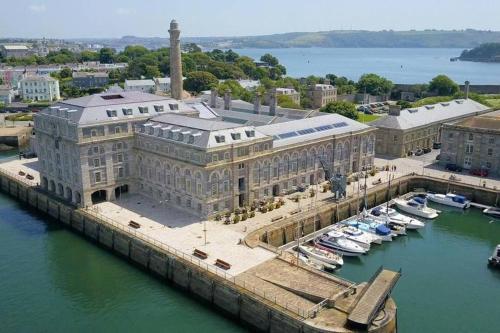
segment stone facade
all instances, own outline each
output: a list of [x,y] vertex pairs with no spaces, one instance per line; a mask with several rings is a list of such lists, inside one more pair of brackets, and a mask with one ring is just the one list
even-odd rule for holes
[[109,81],[109,77],[108,73],[100,72],[73,72],[73,86],[86,89],[87,88],[103,87],[107,85]]
[[444,124],[442,134],[442,141],[440,163],[444,166],[449,163],[454,164],[468,170],[486,170],[490,176],[500,176],[500,112],[497,112],[454,123]]
[[327,84],[315,84],[309,88],[308,95],[312,102],[314,108],[320,108],[326,105],[327,103],[332,102],[337,100],[337,89],[333,85]]

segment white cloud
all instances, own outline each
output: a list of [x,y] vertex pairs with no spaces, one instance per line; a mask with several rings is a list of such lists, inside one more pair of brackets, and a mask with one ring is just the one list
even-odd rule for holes
[[43,4],[33,4],[29,6],[29,10],[33,12],[44,12],[46,10],[46,6]]
[[116,14],[121,15],[129,15],[133,13],[133,10],[129,8],[117,8],[115,11]]

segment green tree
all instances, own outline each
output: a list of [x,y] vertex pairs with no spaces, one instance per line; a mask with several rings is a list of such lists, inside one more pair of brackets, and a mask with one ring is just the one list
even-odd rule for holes
[[59,78],[63,79],[66,78],[71,78],[72,76],[72,70],[68,67],[64,67],[59,73]]
[[186,52],[191,53],[196,52],[200,52],[202,51],[200,47],[195,43],[187,43],[182,45],[182,49]]
[[184,81],[184,89],[188,91],[198,93],[204,90],[208,90],[218,85],[218,79],[213,74],[209,72],[199,71],[195,71],[187,74],[186,78]]
[[365,74],[361,76],[356,86],[359,92],[364,92],[366,88],[366,93],[374,95],[381,95],[390,93],[393,87],[393,82],[376,74],[371,73],[369,74]]
[[400,106],[402,110],[403,109],[407,109],[412,107],[412,104],[410,102],[403,100],[399,100],[396,104]]
[[358,113],[354,104],[346,101],[335,101],[333,102],[327,103],[325,106],[320,109],[321,112],[330,113],[336,113],[346,117],[354,120],[358,119]]
[[115,50],[111,48],[101,48],[99,52],[99,60],[100,62],[105,64],[109,64],[114,62]]
[[99,60],[99,54],[96,52],[89,51],[85,50],[87,51],[82,51],[80,54],[80,59],[82,62],[95,61]]
[[301,106],[295,103],[290,96],[284,95],[278,95],[277,97],[277,101],[278,105],[284,108],[301,109]]
[[447,96],[452,95],[458,92],[459,90],[459,86],[452,80],[447,76],[445,75],[439,75],[435,77],[430,81],[428,88],[429,91],[437,93],[440,96]]
[[279,63],[278,59],[270,54],[268,53],[267,53],[262,56],[261,55],[260,61],[264,62],[270,66],[277,66]]

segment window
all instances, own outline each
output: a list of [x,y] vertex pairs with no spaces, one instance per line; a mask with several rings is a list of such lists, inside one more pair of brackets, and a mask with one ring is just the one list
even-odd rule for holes
[[238,169],[244,169],[245,168],[245,164],[243,163],[239,163],[238,165]]
[[472,141],[473,139],[473,134],[471,133],[469,133],[468,138],[469,141]]
[[119,153],[121,154],[117,154],[117,161],[119,162],[123,162],[123,154]]
[[163,112],[164,110],[164,106],[162,105],[154,105],[154,108],[156,112]]
[[[170,110],[175,111],[175,110],[179,110],[179,104],[169,104],[169,106]],[[163,110],[163,109],[162,107],[162,111],[158,111],[158,112],[162,112]]]
[[97,130],[93,129],[91,131],[91,136],[94,137],[98,135]]
[[240,140],[241,138],[241,134],[239,133],[231,133],[231,136],[233,140]]
[[131,108],[123,108],[122,110],[123,114],[128,116],[133,114],[133,112]]
[[398,140],[398,139],[397,135],[394,135],[393,138],[393,142],[397,142]]
[[123,167],[119,167],[118,170],[118,177],[124,177],[124,169]]
[[146,106],[139,106],[138,108],[140,113],[142,114],[149,113],[148,107]]
[[491,162],[486,162],[486,168],[490,169],[491,167]]
[[115,134],[117,134],[121,133],[121,127],[117,126],[116,126],[114,130],[115,132]]
[[101,172],[95,172],[94,175],[95,181],[96,183],[101,182],[102,178],[101,180]]
[[495,140],[495,138],[494,137],[490,137],[489,140],[489,144],[494,144]]
[[212,162],[218,162],[218,154],[214,154],[212,157]]
[[93,163],[94,167],[99,167],[100,165],[100,159],[97,158],[93,160]]
[[473,145],[471,144],[466,144],[465,151],[465,153],[470,154],[474,153],[473,152]]
[[117,111],[115,110],[108,110],[106,111],[108,116],[109,117],[117,117]]
[[96,155],[99,151],[99,148],[96,146],[93,147],[93,151]]
[[488,148],[487,153],[488,156],[492,156],[493,154],[493,149],[492,148]]
[[222,143],[225,142],[225,136],[221,135],[216,135],[215,137],[215,141],[218,143]]

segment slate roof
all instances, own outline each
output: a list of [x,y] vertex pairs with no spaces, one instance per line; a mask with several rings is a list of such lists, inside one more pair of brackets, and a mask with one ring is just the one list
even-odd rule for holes
[[490,108],[470,99],[459,99],[448,102],[424,106],[416,108],[412,108],[401,110],[399,116],[393,115],[389,115],[380,118],[370,123],[370,125],[380,128],[399,129],[403,130],[415,128],[434,123],[440,123],[454,120],[458,118],[477,115],[488,111]]

